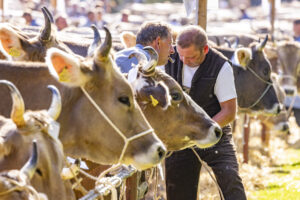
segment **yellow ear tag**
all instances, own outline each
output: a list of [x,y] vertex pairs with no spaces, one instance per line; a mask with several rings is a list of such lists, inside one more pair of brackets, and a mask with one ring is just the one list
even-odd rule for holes
[[159,102],[151,95],[150,96],[152,103],[152,105],[155,107]]
[[18,57],[22,54],[21,53],[17,48],[13,47],[11,48],[10,48],[8,53],[9,53],[10,56],[14,57]]
[[70,81],[69,73],[67,67],[63,67],[65,68],[59,73],[59,81],[65,82]]

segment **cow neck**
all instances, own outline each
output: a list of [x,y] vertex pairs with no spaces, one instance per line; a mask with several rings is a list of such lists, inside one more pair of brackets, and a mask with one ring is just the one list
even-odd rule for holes
[[151,128],[147,130],[132,136],[128,138],[122,133],[119,129],[110,119],[104,112],[97,104],[88,93],[83,86],[82,88],[81,86],[81,90],[82,90],[84,94],[95,108],[99,113],[110,125],[122,138],[124,141],[124,146],[120,156],[119,159],[118,163],[122,163],[120,162],[122,161],[129,143],[129,142],[143,136],[153,132],[153,128],[152,130]]

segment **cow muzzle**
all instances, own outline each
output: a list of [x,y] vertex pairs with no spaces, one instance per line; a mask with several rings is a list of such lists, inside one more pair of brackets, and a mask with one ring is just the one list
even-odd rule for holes
[[218,143],[221,138],[223,134],[222,130],[218,124],[214,124],[216,125],[212,125],[209,129],[207,135],[204,139],[198,140],[196,140],[196,146],[200,148],[206,148],[211,147],[217,143]]
[[296,95],[297,91],[297,88],[294,86],[288,85],[284,85],[283,87],[284,91],[287,96],[292,96]]
[[266,111],[264,113],[267,115],[278,115],[281,111],[283,109],[283,105],[279,103],[275,103],[271,109],[264,110]]
[[154,143],[145,153],[141,153],[134,156],[133,166],[138,169],[140,170],[144,170],[145,169],[150,168],[160,163],[164,158],[166,154],[166,150],[165,146],[161,143]]

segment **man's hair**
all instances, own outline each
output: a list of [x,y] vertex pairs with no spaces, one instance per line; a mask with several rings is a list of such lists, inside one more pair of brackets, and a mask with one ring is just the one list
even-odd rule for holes
[[294,20],[294,23],[293,21],[294,25],[300,25],[300,19],[296,19],[298,20]]
[[202,49],[207,43],[208,41],[207,36],[205,32],[200,26],[190,25],[185,27],[184,27],[178,34],[176,43],[182,48],[187,48],[194,44],[196,48]]
[[168,24],[160,22],[147,22],[143,23],[140,29],[137,34],[137,36],[136,43],[144,46],[148,45],[152,42],[159,36],[164,39],[173,33],[172,32],[170,27]]

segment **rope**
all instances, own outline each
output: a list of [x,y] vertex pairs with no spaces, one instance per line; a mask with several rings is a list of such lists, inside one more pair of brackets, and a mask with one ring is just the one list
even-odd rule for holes
[[294,95],[292,100],[287,111],[287,117],[289,118],[291,114],[292,109],[296,99],[296,95]]
[[39,194],[38,193],[33,187],[29,185],[28,185],[23,179],[21,183],[15,180],[8,178],[6,178],[7,181],[16,186],[8,190],[1,193],[0,192],[0,196],[2,196],[6,194],[10,193],[17,190],[19,191],[23,191],[23,190],[30,194],[32,194],[35,198],[36,200],[40,200]]
[[121,184],[120,195],[119,200],[126,200],[126,192],[125,194],[126,190],[126,184],[127,180],[126,178],[123,182],[122,186]]
[[261,95],[253,104],[246,108],[246,109],[250,109],[252,108],[260,102],[260,101],[268,91],[269,89],[273,84],[274,83],[265,80],[258,75],[254,70],[249,67],[246,68],[256,77],[260,80],[268,85],[264,91]]
[[[208,167],[204,161],[203,160],[202,161],[200,157],[195,150],[194,147],[191,147],[191,148],[201,164],[202,164],[209,174],[217,187],[221,197],[221,200],[225,200],[225,199],[223,195],[222,191],[215,178],[211,173],[209,169],[208,168]],[[197,196],[199,196],[200,182],[199,184],[200,180],[200,174],[199,176],[198,185]]]
[[[71,167],[71,165],[66,158],[65,156],[65,162],[67,166],[70,170],[71,174],[72,173],[74,180],[75,178],[75,182],[72,186],[72,189],[76,189],[82,193],[84,195],[86,195],[88,192],[81,184],[82,179],[78,179],[77,174]],[[79,167],[79,172],[81,172],[82,171]]]
[[85,87],[81,87],[82,90],[85,95],[89,100],[91,103],[96,109],[99,113],[110,125],[123,139],[125,144],[124,145],[123,149],[119,158],[118,164],[119,162],[120,164],[122,160],[126,151],[128,145],[130,141],[131,141],[138,138],[148,134],[149,133],[153,132],[153,129],[149,129],[140,133],[135,135],[128,138],[121,132],[109,118],[104,112],[96,103],[87,92],[84,88]]

